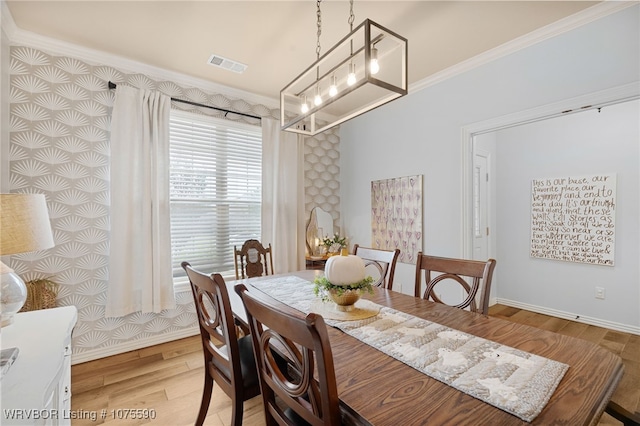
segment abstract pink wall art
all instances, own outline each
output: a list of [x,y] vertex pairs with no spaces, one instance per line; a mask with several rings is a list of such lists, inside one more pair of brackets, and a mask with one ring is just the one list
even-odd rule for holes
[[409,176],[375,181],[371,181],[371,193],[372,247],[380,249],[391,250],[400,249],[399,262],[412,264],[416,261],[417,253],[422,250],[422,175]]

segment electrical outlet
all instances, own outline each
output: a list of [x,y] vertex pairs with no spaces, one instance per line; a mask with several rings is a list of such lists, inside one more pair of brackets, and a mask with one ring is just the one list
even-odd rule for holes
[[600,299],[605,299],[605,289],[601,287],[596,287],[595,290],[595,298]]

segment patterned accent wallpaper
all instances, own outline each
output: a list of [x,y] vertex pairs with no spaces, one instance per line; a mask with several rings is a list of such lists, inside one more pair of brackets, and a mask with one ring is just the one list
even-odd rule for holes
[[305,227],[310,218],[310,211],[317,206],[330,213],[334,220],[334,227],[336,232],[340,232],[340,172],[339,161],[340,157],[338,132],[335,128],[305,139],[304,167],[305,183],[305,204],[306,220]]
[[[158,90],[168,95],[260,116],[278,118],[278,110],[194,88],[182,87],[170,81],[155,81],[142,74],[127,74],[107,65],[91,65],[75,58],[56,56],[26,46],[13,46],[10,51],[9,136],[9,187],[11,192],[46,194],[56,247],[48,250],[13,256],[9,264],[26,280],[50,276],[61,285],[58,306],[75,305],[78,310],[78,322],[73,333],[74,362],[87,360],[191,334],[197,325],[191,292],[176,293],[177,307],[173,310],[165,310],[160,315],[136,313],[120,318],[104,318],[104,309],[108,281],[110,117],[115,92],[107,88],[108,81],[140,88]],[[308,214],[315,205],[319,205],[332,214],[336,223],[339,219],[339,144],[338,129],[305,140],[305,207]],[[172,108],[225,118],[223,112],[172,101]],[[228,114],[227,119],[259,125],[259,120]]]

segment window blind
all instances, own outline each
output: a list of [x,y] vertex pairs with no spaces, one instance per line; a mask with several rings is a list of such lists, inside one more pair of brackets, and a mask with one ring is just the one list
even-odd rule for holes
[[172,260],[174,284],[187,284],[186,275],[180,264],[187,260],[194,268],[207,273],[219,273],[225,276],[235,276],[233,248],[242,245],[245,240],[252,238],[260,239],[261,230],[261,191],[262,135],[259,127],[178,111],[172,111],[170,121],[170,193]]

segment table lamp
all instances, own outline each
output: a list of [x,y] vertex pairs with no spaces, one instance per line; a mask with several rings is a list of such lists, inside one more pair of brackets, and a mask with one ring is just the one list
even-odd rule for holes
[[[10,255],[47,249],[55,246],[51,229],[45,196],[41,194],[0,194],[0,256]],[[1,327],[9,325],[13,322],[14,316],[22,307],[26,301],[27,291],[24,281],[8,266],[0,261],[0,274],[1,286],[0,299]]]

